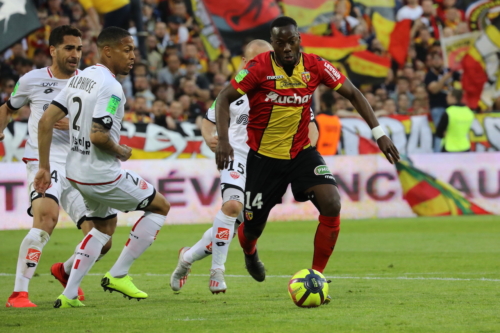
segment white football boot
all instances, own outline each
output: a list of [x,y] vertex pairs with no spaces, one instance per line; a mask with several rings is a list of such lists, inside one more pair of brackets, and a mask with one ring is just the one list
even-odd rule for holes
[[170,282],[171,289],[176,292],[180,291],[183,286],[186,282],[190,272],[190,268],[192,264],[188,262],[183,260],[183,256],[186,251],[190,249],[189,247],[184,247],[179,250],[178,264],[176,268],[171,275]]
[[212,293],[212,294],[225,293],[227,288],[224,277],[224,272],[222,269],[218,268],[216,269],[211,269],[211,271],[209,283],[209,288]]

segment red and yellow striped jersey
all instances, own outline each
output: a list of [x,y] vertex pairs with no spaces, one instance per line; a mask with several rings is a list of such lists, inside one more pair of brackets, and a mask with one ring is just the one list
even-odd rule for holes
[[283,68],[274,60],[274,52],[268,52],[258,55],[245,66],[230,83],[242,94],[247,94],[250,105],[248,130],[248,145],[255,151],[266,156],[279,159],[294,159],[300,151],[310,146],[308,135],[308,125],[310,121],[310,110],[313,93],[317,87],[321,83],[335,90],[339,89],[345,81],[345,76],[327,61],[317,55],[302,53],[300,59],[294,68],[292,76],[288,76]]

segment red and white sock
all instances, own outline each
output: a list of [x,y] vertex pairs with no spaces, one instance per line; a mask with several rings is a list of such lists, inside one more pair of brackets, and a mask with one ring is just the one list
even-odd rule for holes
[[233,236],[236,217],[227,216],[220,210],[216,215],[213,223],[212,238],[212,265],[211,269],[220,269],[225,270],[225,263],[227,259],[228,250]]
[[84,237],[81,243],[77,245],[75,252],[75,257],[74,264],[70,273],[67,285],[63,293],[67,297],[70,299],[75,299],[78,295],[78,289],[84,277],[89,271],[99,256],[103,247],[109,240],[112,236],[105,234],[94,228]]
[[50,239],[50,235],[46,232],[40,229],[32,228],[22,241],[19,252],[16,273],[14,292],[28,292],[28,288],[30,280],[34,274],[40,258],[43,248]]
[[323,272],[334,249],[340,230],[340,216],[333,217],[329,217],[321,215],[319,217],[319,224],[315,235],[314,244],[314,251],[312,268],[322,273]]
[[110,274],[114,277],[123,277],[127,275],[130,268],[135,260],[151,246],[164,223],[166,216],[149,212],[146,212],[136,223],[132,229],[128,240],[118,259],[111,269]]
[[[64,269],[66,274],[69,275],[71,271],[75,259],[75,255],[74,253],[71,257],[66,260],[63,264]],[[102,256],[103,258],[105,254],[100,254],[98,258],[97,257],[96,262],[102,259]]]
[[189,250],[184,253],[183,260],[189,263],[193,263],[194,262],[202,259],[212,254],[212,228],[209,228],[203,235],[201,239],[193,246]]

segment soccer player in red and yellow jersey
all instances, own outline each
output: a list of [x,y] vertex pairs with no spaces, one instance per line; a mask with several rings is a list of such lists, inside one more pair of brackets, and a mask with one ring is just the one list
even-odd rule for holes
[[271,26],[271,43],[275,52],[265,52],[254,58],[219,94],[216,106],[217,128],[219,139],[216,151],[216,161],[219,169],[224,169],[233,157],[233,151],[228,139],[229,104],[244,94],[248,95],[250,105],[249,120],[247,127],[250,150],[247,161],[246,197],[245,202],[245,220],[238,230],[239,240],[245,254],[246,267],[252,277],[258,281],[265,280],[265,269],[257,254],[256,243],[263,230],[270,211],[283,195],[290,183],[296,201],[311,201],[319,211],[319,223],[314,241],[313,269],[323,272],[332,253],[340,230],[340,196],[335,179],[317,150],[311,146],[308,137],[309,111],[314,91],[321,82],[349,100],[369,125],[380,148],[392,164],[399,159],[398,151],[379,125],[371,107],[359,90],[329,62],[316,55],[299,52],[301,39],[294,19],[284,16],[275,20]]

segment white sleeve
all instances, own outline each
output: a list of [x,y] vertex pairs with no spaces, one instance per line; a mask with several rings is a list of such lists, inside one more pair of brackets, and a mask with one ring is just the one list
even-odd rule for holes
[[29,103],[30,99],[29,99],[31,91],[31,87],[32,87],[29,83],[29,78],[25,75],[19,79],[14,88],[13,92],[11,94],[10,98],[7,102],[8,107],[13,110],[17,110]]
[[215,99],[211,106],[208,110],[205,116],[206,119],[215,124],[216,122],[215,113],[215,109],[216,101]]
[[65,86],[53,100],[51,103],[59,108],[67,115],[68,115],[68,111],[67,106],[68,106],[67,97],[67,91],[69,90]]
[[101,91],[98,94],[96,105],[95,104],[93,115],[93,121],[99,123],[110,130],[114,122],[122,122],[117,116],[117,111],[122,103],[125,103],[124,93],[121,85],[116,81],[115,84],[105,85]]

